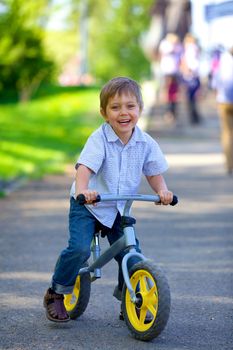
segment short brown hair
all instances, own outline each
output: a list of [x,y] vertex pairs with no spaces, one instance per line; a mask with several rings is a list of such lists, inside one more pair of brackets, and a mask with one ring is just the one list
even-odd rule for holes
[[124,92],[126,92],[134,95],[141,110],[143,109],[143,102],[140,85],[135,81],[132,79],[125,77],[116,77],[107,82],[103,87],[100,93],[100,106],[103,111],[106,112],[106,108],[108,103],[109,98],[113,97],[117,94],[121,95]]

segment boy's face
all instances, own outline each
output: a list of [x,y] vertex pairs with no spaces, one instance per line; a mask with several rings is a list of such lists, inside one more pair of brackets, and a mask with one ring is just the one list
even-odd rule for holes
[[117,94],[109,99],[106,108],[106,112],[101,108],[101,113],[105,119],[111,126],[115,132],[125,145],[128,142],[132,134],[134,128],[137,123],[140,115],[140,109],[139,105],[135,96],[129,93],[122,93],[121,95]]

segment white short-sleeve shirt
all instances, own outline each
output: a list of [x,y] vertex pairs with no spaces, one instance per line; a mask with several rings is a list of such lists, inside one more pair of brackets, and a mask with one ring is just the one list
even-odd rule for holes
[[[88,188],[95,190],[101,194],[137,194],[141,179],[142,173],[146,176],[158,175],[167,170],[168,166],[164,156],[157,142],[150,136],[146,133],[142,131],[136,126],[129,142],[125,146],[108,123],[105,123],[100,127],[90,136],[85,145],[76,164],[76,168],[81,164],[86,166],[92,170]],[[89,205],[85,207],[105,226],[112,227],[118,211],[123,214],[124,202],[117,202],[107,202],[99,203],[95,206]],[[72,185],[70,194],[74,197],[75,193],[75,181]]]

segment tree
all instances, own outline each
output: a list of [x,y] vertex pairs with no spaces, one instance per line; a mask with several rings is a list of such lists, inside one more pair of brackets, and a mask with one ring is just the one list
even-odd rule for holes
[[[88,8],[89,31],[88,42],[88,52],[89,70],[94,76],[102,80],[106,80],[115,75],[128,75],[135,79],[141,80],[141,79],[149,76],[150,72],[150,64],[143,54],[141,43],[143,33],[148,29],[150,20],[150,10],[155,1],[149,0],[129,0],[125,1],[121,0],[99,0],[98,2],[93,0],[84,0]],[[77,15],[76,20],[77,21],[79,10],[80,0],[73,0],[71,4],[75,5]],[[75,18],[75,11],[73,11],[73,18]]]
[[29,99],[34,90],[40,85],[42,81],[51,79],[54,67],[52,60],[47,57],[43,45],[43,24],[46,18],[44,11],[48,5],[48,1],[40,0],[36,2],[32,1],[14,0],[6,0],[1,2],[4,6],[0,16],[0,29],[1,33],[0,52],[0,94],[9,90],[17,92],[21,101],[25,101]]

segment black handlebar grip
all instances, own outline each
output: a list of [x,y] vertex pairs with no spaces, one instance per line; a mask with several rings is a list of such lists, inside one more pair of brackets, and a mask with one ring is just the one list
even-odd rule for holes
[[[86,200],[84,195],[83,194],[79,194],[76,199],[79,204],[82,205],[86,204]],[[96,199],[92,202],[95,203],[100,202],[101,198],[100,195],[97,195]]]
[[80,205],[84,205],[86,202],[85,196],[83,194],[79,194],[76,199],[76,200]]
[[173,199],[171,203],[170,204],[171,206],[175,206],[178,202],[178,197],[175,195],[173,195]]
[[96,203],[101,201],[101,196],[99,195],[97,195],[96,199],[92,202],[95,203]]

